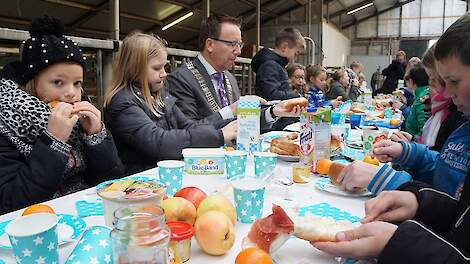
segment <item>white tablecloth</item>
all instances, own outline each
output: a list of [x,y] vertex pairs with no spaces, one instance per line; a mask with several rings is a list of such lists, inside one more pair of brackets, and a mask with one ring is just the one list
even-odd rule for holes
[[[307,184],[295,184],[290,187],[290,193],[293,198],[294,202],[289,202],[283,199],[285,196],[285,187],[272,184],[268,185],[266,190],[263,216],[271,214],[271,205],[275,203],[285,207],[300,207],[325,202],[359,217],[364,217],[364,202],[367,198],[353,198],[338,196],[317,190],[313,185],[317,177],[313,177],[311,182]],[[274,255],[274,259],[280,264],[293,263],[338,263],[335,259],[315,249],[307,242],[303,240],[292,238]],[[200,250],[195,239],[193,237],[191,259],[188,263],[234,263],[235,257],[241,249],[241,243],[242,239],[248,232],[251,224],[243,224],[238,222],[236,225],[236,241],[231,250],[222,256],[209,256]],[[77,214],[75,207],[75,202],[90,197],[96,196],[94,187],[76,193],[47,202],[50,205],[55,209],[56,213],[71,214]],[[221,176],[217,176],[185,175],[183,186],[195,186],[200,188],[209,194],[221,189],[227,185],[227,180]],[[291,174],[291,164],[284,161],[279,161],[276,170],[276,177],[285,177]],[[60,246],[60,263],[64,263],[76,244],[78,240],[73,242]],[[84,218],[88,226],[99,225],[104,225],[104,218],[101,216],[93,216]],[[14,258],[11,250],[0,249],[0,258],[4,260],[8,263],[14,263]],[[23,210],[19,210],[14,212],[0,216],[0,222],[14,218],[20,215]],[[155,176],[156,169],[154,169],[138,174],[148,176]],[[247,170],[253,170],[252,165]]]

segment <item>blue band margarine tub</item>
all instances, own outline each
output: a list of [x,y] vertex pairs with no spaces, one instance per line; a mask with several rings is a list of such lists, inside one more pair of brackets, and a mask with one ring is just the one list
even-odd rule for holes
[[188,149],[183,149],[182,153],[184,158],[185,165],[185,169],[186,173],[195,175],[214,174],[224,174],[225,165],[224,154],[224,150],[220,148],[186,148]]

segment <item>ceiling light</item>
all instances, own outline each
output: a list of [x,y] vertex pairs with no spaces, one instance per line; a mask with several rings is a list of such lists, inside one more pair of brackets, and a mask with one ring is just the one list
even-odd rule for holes
[[186,14],[170,23],[164,26],[162,29],[164,31],[177,24],[192,16],[194,13],[192,12],[190,12]]
[[356,12],[371,6],[375,3],[371,2],[362,6],[347,12],[348,15],[352,14]]

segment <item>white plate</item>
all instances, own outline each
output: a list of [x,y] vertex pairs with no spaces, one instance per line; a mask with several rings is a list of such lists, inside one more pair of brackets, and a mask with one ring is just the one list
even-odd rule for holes
[[[274,139],[288,135],[296,132],[280,131],[270,131],[272,132],[268,132],[262,135],[261,134],[261,138],[264,140],[262,141],[269,143]],[[297,133],[297,139],[293,141],[295,142],[299,142],[299,134]]]
[[285,161],[292,162],[297,162],[301,159],[300,158],[299,156],[294,156],[282,155],[278,155],[278,158]]
[[300,130],[300,122],[296,122],[296,123],[291,124],[285,127],[284,130],[293,131],[300,132],[301,128]]
[[320,190],[338,195],[349,197],[365,197],[370,196],[373,194],[371,192],[367,192],[367,191],[360,193],[354,193],[348,192],[339,188],[333,184],[331,182],[330,178],[326,177],[324,178],[320,178],[316,181],[315,186],[316,188]]

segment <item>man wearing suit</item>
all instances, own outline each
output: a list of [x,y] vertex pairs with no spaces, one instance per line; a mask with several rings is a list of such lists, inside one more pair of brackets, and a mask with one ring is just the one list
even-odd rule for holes
[[[227,70],[233,67],[235,60],[240,53],[243,46],[241,39],[240,20],[229,16],[212,15],[201,23],[199,42],[200,54],[193,60],[184,64],[172,72],[167,78],[167,86],[171,94],[178,99],[177,104],[184,114],[194,120],[203,120],[215,124],[224,124],[236,117],[237,101],[240,97],[240,93],[236,78]],[[279,104],[274,107],[265,108],[261,115],[261,126],[265,129],[271,126],[278,116],[299,115],[293,112],[286,112],[283,104]],[[266,101],[260,98],[262,104]]]

